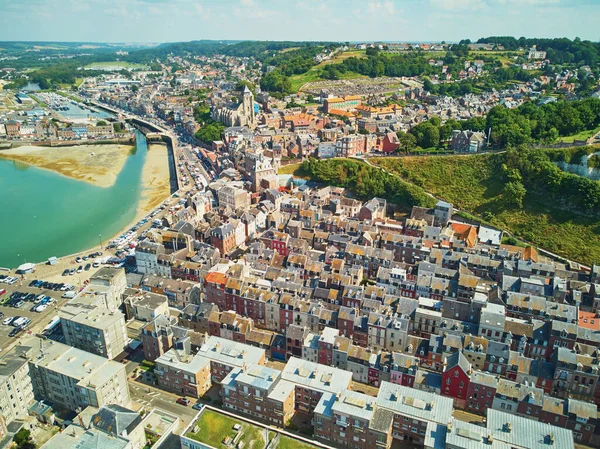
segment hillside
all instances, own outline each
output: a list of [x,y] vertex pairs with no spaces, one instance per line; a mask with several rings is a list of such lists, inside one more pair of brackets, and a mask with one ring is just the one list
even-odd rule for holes
[[[589,265],[600,260],[600,210],[598,206],[600,199],[600,182],[592,181],[562,172],[551,164],[545,150],[517,150],[505,154],[438,157],[389,158],[376,159],[371,162],[399,175],[402,179],[416,184],[438,197],[453,203],[459,208],[473,214],[498,227],[506,229],[516,236],[560,255]],[[522,206],[508,200],[505,187],[514,177],[519,178],[526,191],[522,200]]]

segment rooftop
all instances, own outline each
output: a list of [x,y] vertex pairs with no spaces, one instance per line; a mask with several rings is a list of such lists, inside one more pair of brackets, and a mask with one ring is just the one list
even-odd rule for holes
[[314,389],[319,391],[336,393],[342,391],[347,390],[352,380],[352,373],[341,369],[307,361],[293,357],[290,358],[281,374],[282,379]]

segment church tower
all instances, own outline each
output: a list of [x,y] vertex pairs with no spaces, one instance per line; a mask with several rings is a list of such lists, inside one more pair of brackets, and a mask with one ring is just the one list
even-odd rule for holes
[[242,97],[242,110],[243,118],[242,122],[245,122],[248,126],[253,126],[255,122],[254,101],[254,97],[248,86],[245,86]]

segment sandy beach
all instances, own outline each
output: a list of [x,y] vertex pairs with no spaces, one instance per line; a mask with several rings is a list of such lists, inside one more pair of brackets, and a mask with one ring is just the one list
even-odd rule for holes
[[[0,151],[0,157],[25,163],[40,168],[49,170],[71,178],[87,182],[100,187],[109,187],[113,185],[125,163],[128,156],[133,147],[126,145],[109,144],[105,145],[85,145],[65,147],[44,147],[24,146],[12,149]],[[166,161],[167,169],[168,175],[168,165]]]
[[147,153],[142,173],[142,195],[138,207],[136,217],[136,221],[138,221],[150,212],[157,208],[164,200],[170,196],[170,177],[168,157],[168,147],[164,144],[149,144]]

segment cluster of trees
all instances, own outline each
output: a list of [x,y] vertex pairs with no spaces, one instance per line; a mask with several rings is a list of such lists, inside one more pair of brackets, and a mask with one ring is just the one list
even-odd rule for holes
[[340,64],[336,64],[336,68],[342,73],[349,71],[372,77],[388,76],[392,77],[430,75],[440,72],[440,69],[430,65],[427,58],[415,52],[411,52],[404,54],[396,54],[390,55],[374,51],[366,58],[358,58],[354,57],[346,59]]
[[600,212],[600,182],[563,171],[552,162],[547,152],[543,150],[522,147],[514,149],[507,150],[503,171],[507,179],[504,192],[506,200],[516,206],[520,206],[525,195],[529,191],[533,196],[543,197],[545,202],[552,203],[564,209],[587,215],[597,216]]
[[290,76],[296,74],[300,74],[304,73],[318,63],[314,59],[325,47],[314,45],[316,46],[311,46],[288,50],[289,51],[280,51],[265,57],[261,57],[257,58],[263,63],[265,67],[272,66],[278,69],[285,76]]
[[261,89],[270,92],[274,92],[283,94],[287,93],[291,93],[291,82],[289,77],[285,76],[280,70],[274,70],[263,75],[260,82]]
[[429,78],[425,78],[423,88],[428,92],[434,95],[438,95],[454,97],[459,96],[465,95],[473,92],[474,86],[472,82],[465,80],[461,82],[445,83],[440,83],[436,84],[432,83]]
[[447,121],[442,125],[440,117],[432,117],[432,118],[415,126],[407,133],[400,131],[396,132],[400,142],[399,151],[404,152],[409,152],[417,147],[426,148],[433,148],[438,146],[451,138],[454,130],[461,130],[484,131],[486,124],[485,119],[481,117],[476,117],[462,121],[451,119]]
[[552,143],[559,137],[573,135],[586,130],[592,130],[600,125],[600,99],[589,98],[584,100],[570,101],[559,101],[538,106],[531,102],[526,102],[517,109],[508,109],[503,106],[496,106],[489,111],[486,121],[486,129],[491,129],[491,143],[499,148],[539,142]]
[[210,116],[210,108],[204,102],[194,107],[194,115],[195,119],[201,126],[199,130],[195,134],[195,138],[199,140],[203,143],[209,145],[214,141],[220,140],[225,128],[223,124],[214,120]]
[[500,45],[509,50],[516,50],[520,48],[529,48],[535,45],[540,50],[547,51],[547,57],[554,63],[560,64],[569,63],[591,65],[595,65],[600,63],[600,43],[576,38],[573,40],[566,38],[526,38],[522,37],[518,39],[510,36],[493,36],[479,39],[477,43],[482,43]]
[[316,181],[322,183],[346,188],[353,192],[358,198],[365,200],[375,196],[383,198],[408,210],[415,205],[429,207],[436,203],[434,199],[426,194],[424,190],[417,186],[404,182],[398,176],[390,174],[380,169],[368,165],[362,162],[351,160],[322,160],[310,159],[303,162],[302,171]]

